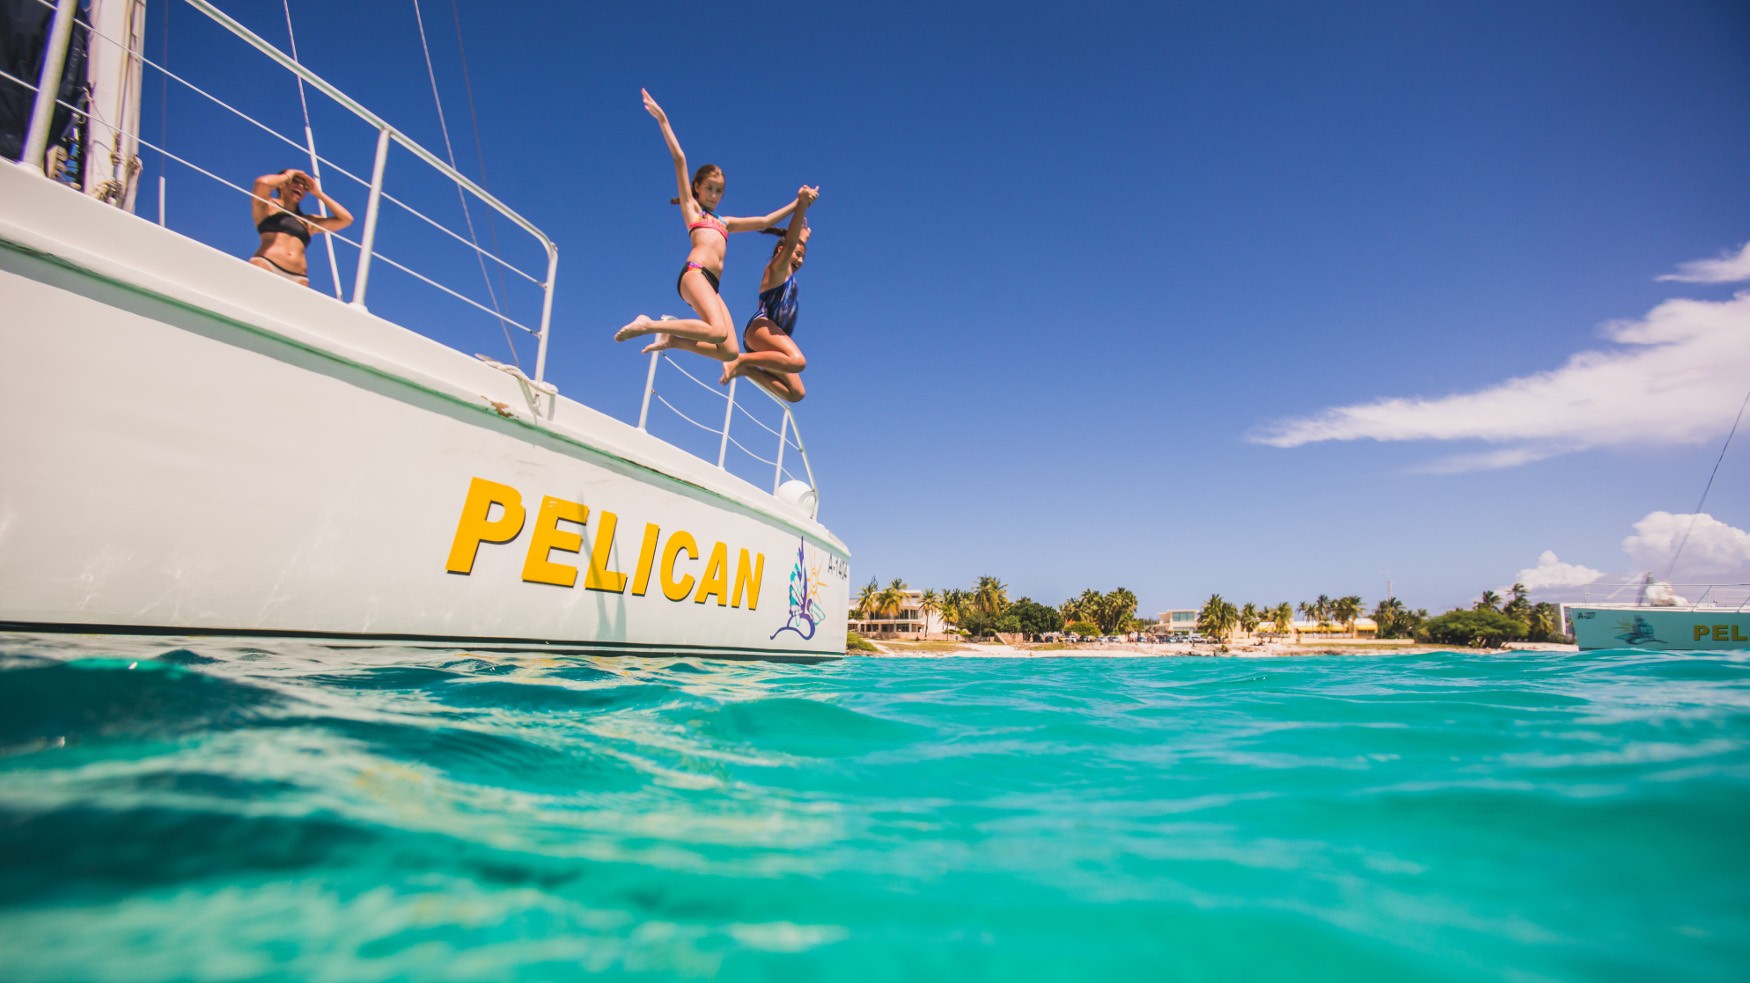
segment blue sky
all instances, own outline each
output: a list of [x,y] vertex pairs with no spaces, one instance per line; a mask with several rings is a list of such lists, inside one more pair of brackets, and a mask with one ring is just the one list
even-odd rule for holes
[[[821,186],[796,338],[810,359],[799,417],[822,490],[822,518],[853,548],[853,576],[946,588],[994,573],[1017,594],[1053,603],[1086,587],[1133,589],[1144,611],[1194,605],[1212,593],[1264,603],[1352,593],[1441,609],[1510,582],[1545,553],[1604,574],[1660,564],[1660,548],[1692,512],[1750,380],[1750,234],[1750,8],[1741,3],[653,5],[457,0],[489,188],[559,242],[561,260],[548,376],[569,395],[633,421],[646,362],[610,334],[637,312],[686,314],[672,287],[686,251],[667,153],[637,94],[643,85],[664,105],[691,160],[725,167],[727,214],[763,214],[808,183]],[[303,0],[292,5],[303,62],[428,146],[444,147],[410,1],[357,4]],[[171,11],[169,66],[293,133],[302,119],[290,80],[224,50],[186,8]],[[1750,452],[1740,441],[1720,468],[1685,578],[1750,576]],[[427,38],[461,169],[480,174],[450,5],[422,0]],[[235,204],[206,179],[170,171],[171,222],[220,245],[252,246]],[[143,131],[180,147],[219,131],[195,97],[173,91],[163,107],[150,82]],[[458,347],[505,355],[497,325],[426,304],[408,291],[401,320],[421,320]],[[317,145],[345,166],[368,174],[370,134],[316,101]],[[299,161],[245,133],[202,158],[218,173],[250,175]],[[751,310],[766,240],[733,238],[724,293],[738,321]],[[480,275],[409,233],[400,251],[478,288]],[[278,3],[231,11],[271,42],[287,40]],[[462,228],[455,199],[433,194],[431,215]],[[151,15],[149,52],[162,52],[162,10]],[[363,192],[331,178],[329,191],[357,206]],[[372,307],[405,299],[386,277]]]

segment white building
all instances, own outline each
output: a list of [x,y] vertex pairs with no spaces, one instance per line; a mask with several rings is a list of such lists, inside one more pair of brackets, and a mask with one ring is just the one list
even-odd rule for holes
[[945,625],[937,609],[930,610],[926,618],[922,609],[922,590],[904,590],[899,610],[878,617],[862,618],[853,606],[849,618],[849,629],[867,637],[900,638],[919,638],[940,636],[944,633]]
[[1157,613],[1157,624],[1160,630],[1168,632],[1176,632],[1189,633],[1195,631],[1197,622],[1198,609],[1173,609]]

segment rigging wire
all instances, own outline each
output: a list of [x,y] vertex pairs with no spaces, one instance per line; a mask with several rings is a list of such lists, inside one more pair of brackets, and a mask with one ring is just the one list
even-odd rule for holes
[[[508,326],[504,321],[497,294],[493,287],[491,277],[479,252],[479,242],[463,188],[458,183],[456,189],[464,214],[470,237],[477,251],[476,257],[494,309],[498,314],[506,342],[510,349],[513,362],[520,369],[520,360]],[[445,114],[442,105],[426,35],[419,0],[412,0],[423,50],[449,163],[452,169],[458,170]]]
[[[320,182],[320,161],[315,148],[309,109],[301,76],[294,75],[304,118],[306,145],[311,163],[311,176]],[[333,282],[334,294],[337,299],[343,299],[339,271],[335,256],[333,236],[324,236]],[[283,0],[292,60],[302,66],[297,51],[289,0]],[[317,203],[319,215],[327,216],[328,212],[325,204],[318,199]]]
[[[462,29],[456,0],[451,0],[452,20],[455,28],[461,65],[480,175],[480,181],[483,186],[488,186],[487,171],[472,88]],[[496,232],[495,212],[488,210],[486,218],[494,255],[501,253]],[[508,297],[509,293],[505,285],[503,269],[495,270],[498,279],[499,290]]]
[[1705,504],[1707,497],[1721,464],[1745,412],[1746,407],[1750,407],[1750,392],[1748,392],[1729,431],[1697,506],[1691,516],[1689,523],[1669,565],[1665,580],[1670,583],[1677,561],[1686,545],[1695,523]]

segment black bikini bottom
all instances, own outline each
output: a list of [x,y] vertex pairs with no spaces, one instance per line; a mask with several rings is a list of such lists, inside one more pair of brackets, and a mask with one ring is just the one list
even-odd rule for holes
[[680,293],[680,284],[689,270],[697,269],[701,272],[710,284],[714,292],[720,293],[720,281],[718,276],[704,267],[689,262],[683,269],[677,280],[677,293]]

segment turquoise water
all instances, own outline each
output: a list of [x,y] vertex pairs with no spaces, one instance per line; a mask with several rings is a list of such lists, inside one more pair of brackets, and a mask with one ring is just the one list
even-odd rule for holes
[[1728,980],[1750,973],[1750,656],[1611,653],[1228,659],[848,660],[818,666],[525,657],[315,644],[0,637],[0,975],[7,980],[445,980],[638,979]]

